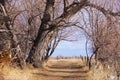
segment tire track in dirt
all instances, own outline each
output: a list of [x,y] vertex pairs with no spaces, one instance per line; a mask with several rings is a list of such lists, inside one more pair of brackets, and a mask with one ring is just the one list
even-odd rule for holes
[[72,62],[59,62],[61,61],[54,63],[46,66],[45,69],[37,73],[33,73],[35,74],[42,77],[43,80],[90,80],[88,79],[89,75],[89,71],[88,68],[84,65],[79,65],[81,64],[77,65],[79,64]]

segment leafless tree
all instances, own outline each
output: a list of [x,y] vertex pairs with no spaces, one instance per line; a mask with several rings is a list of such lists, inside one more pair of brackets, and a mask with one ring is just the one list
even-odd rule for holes
[[[103,1],[99,0],[68,0],[56,0],[58,1],[52,0],[24,0],[20,1],[22,0],[15,1],[17,0],[12,0],[10,3],[9,0],[2,0],[5,1],[4,3],[0,2],[1,23],[1,31],[2,31],[1,35],[3,39],[0,39],[3,43],[5,39],[11,41],[11,48],[15,48],[18,46],[20,47],[22,54],[23,52],[25,62],[29,63],[27,64],[32,64],[36,67],[38,67],[42,66],[42,61],[46,58],[50,56],[59,42],[58,36],[60,35],[60,30],[62,30],[67,27],[76,26],[83,30],[90,40],[92,41],[93,45],[93,54],[95,54],[96,59],[100,59],[102,55],[102,57],[107,55],[109,57],[113,53],[118,52],[115,54],[118,54],[119,47],[118,42],[119,44],[119,21],[120,11],[119,13],[120,8],[119,4],[119,0],[110,0],[112,1],[107,0]],[[69,20],[72,18],[76,18],[76,20]],[[2,30],[3,28],[6,30]]]

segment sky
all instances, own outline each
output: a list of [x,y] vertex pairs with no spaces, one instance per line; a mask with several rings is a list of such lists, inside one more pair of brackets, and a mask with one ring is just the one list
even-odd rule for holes
[[[85,48],[86,38],[83,36],[82,35],[78,41],[69,42],[67,41],[62,41],[59,43],[52,56],[54,57],[59,56],[78,56],[83,55],[81,56],[86,56],[86,52]],[[88,51],[89,55],[91,52],[90,48],[91,48],[89,43],[88,45]]]

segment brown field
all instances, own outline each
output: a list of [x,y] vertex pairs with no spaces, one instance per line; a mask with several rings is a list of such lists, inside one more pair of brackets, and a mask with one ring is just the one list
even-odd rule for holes
[[[84,61],[83,61],[80,59],[57,59],[59,60],[54,59],[50,59],[47,63],[44,63],[44,68],[42,69],[43,68],[36,69],[31,67],[27,68],[29,67],[24,67],[24,68],[22,71],[21,69],[4,66],[3,70],[2,68],[1,71],[0,76],[0,80],[102,80],[104,79],[97,78],[99,79],[95,78],[97,79],[94,79],[92,78],[93,74],[91,70],[90,72],[87,66],[85,66]],[[106,80],[108,79],[103,78],[105,79],[104,80]]]

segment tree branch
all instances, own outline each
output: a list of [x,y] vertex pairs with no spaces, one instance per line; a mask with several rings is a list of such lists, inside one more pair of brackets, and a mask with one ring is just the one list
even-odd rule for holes
[[62,13],[62,15],[52,21],[50,21],[49,20],[48,25],[55,27],[58,25],[59,25],[59,23],[65,19],[66,19],[74,15],[75,14],[84,7],[86,7],[87,2],[89,1],[87,0],[82,0],[79,4],[75,4],[73,3],[67,7],[65,12]]
[[95,4],[89,3],[85,5],[88,6],[89,6],[94,8],[100,11],[105,15],[109,15],[107,14],[114,16],[120,16],[120,11],[118,12],[113,12],[109,10],[107,10],[102,7]]
[[64,12],[66,12],[67,7],[69,4],[68,0],[63,0],[64,2]]

